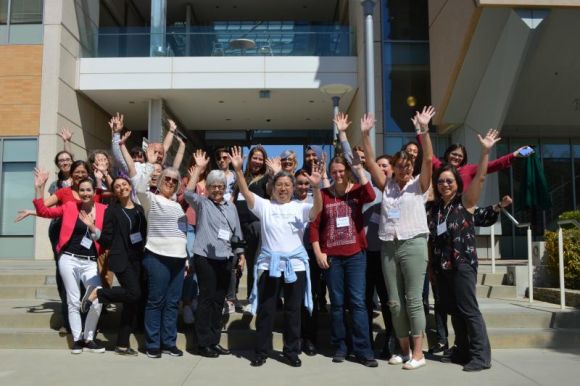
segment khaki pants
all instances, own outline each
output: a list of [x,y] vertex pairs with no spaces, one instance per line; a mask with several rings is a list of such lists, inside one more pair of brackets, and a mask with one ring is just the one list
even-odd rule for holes
[[109,256],[109,252],[107,251],[99,256],[98,255],[97,263],[99,274],[101,278],[102,284],[104,288],[111,288],[113,283],[114,277],[114,273],[109,270],[108,266]]

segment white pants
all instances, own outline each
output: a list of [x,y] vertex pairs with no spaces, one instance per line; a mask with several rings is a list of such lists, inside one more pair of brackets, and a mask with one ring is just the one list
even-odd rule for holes
[[[80,282],[84,283],[85,289],[89,286],[101,286],[101,282],[97,268],[97,263],[93,261],[77,258],[66,254],[62,254],[58,261],[60,273],[66,289],[69,321],[74,341],[81,341],[83,331],[80,310]],[[102,306],[99,302],[93,302],[85,321],[84,338],[86,341],[94,339],[95,332]]]

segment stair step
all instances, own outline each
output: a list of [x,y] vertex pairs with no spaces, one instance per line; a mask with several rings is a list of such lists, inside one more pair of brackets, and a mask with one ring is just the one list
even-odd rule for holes
[[49,276],[42,274],[9,274],[11,275],[4,274],[0,274],[0,286],[23,285],[28,285],[33,286],[37,285],[54,284],[54,275],[51,281]]
[[58,291],[55,285],[2,285],[0,288],[0,299],[59,299]]

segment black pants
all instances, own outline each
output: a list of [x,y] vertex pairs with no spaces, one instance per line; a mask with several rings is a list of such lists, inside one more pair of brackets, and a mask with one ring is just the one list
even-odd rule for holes
[[59,269],[58,264],[58,258],[60,254],[56,252],[56,246],[58,243],[59,236],[61,228],[62,219],[54,219],[49,226],[49,239],[51,243],[53,253],[56,266],[55,277],[56,281],[57,289],[61,303],[61,318],[63,322],[63,326],[70,332],[70,326],[68,318],[68,305],[66,291]]
[[301,334],[302,338],[310,340],[315,345],[317,341],[318,326],[319,306],[319,297],[322,296],[322,286],[321,284],[322,270],[317,263],[315,255],[313,251],[307,249],[309,260],[310,274],[313,302],[313,310],[311,315],[306,307],[302,306],[302,318],[301,316],[302,329]]
[[195,332],[196,332],[198,347],[204,347],[219,344],[222,322],[222,312],[224,305],[225,298],[230,282],[230,276],[232,264],[232,259],[222,260],[209,259],[203,256],[195,255],[194,258],[199,287],[198,304],[196,312]]
[[241,223],[241,228],[246,245],[245,248],[245,256],[247,276],[247,298],[249,298],[254,284],[254,264],[260,243],[261,233],[261,229],[260,220],[247,223]]
[[276,307],[279,296],[280,289],[283,288],[284,294],[284,316],[283,337],[284,345],[283,352],[290,355],[296,355],[300,354],[301,309],[304,296],[306,281],[306,272],[296,272],[297,280],[293,283],[285,283],[283,275],[279,278],[274,278],[269,276],[269,271],[263,271],[258,280],[258,303],[256,323],[257,337],[255,352],[260,355],[267,355],[272,349],[272,334],[276,311]]
[[445,307],[442,303],[440,293],[438,286],[437,280],[436,278],[432,284],[433,293],[434,301],[435,325],[436,323],[435,330],[437,342],[444,345],[448,345],[448,338],[447,315],[447,311]]
[[371,342],[371,347],[373,347],[373,316],[374,306],[373,302],[374,292],[376,289],[381,305],[381,310],[385,328],[385,345],[395,337],[389,306],[388,308],[388,294],[382,270],[380,251],[367,251],[366,282],[366,287],[365,298],[369,323],[369,335]]
[[477,272],[475,268],[467,264],[459,264],[456,269],[442,272],[438,274],[437,282],[439,286],[439,294],[446,310],[450,314],[456,338],[455,343],[458,348],[458,355],[482,365],[491,365],[491,350],[485,323],[479,308],[476,297],[476,288]]
[[121,272],[114,272],[121,287],[102,288],[97,291],[97,296],[100,303],[123,303],[123,306],[117,340],[117,346],[122,347],[129,347],[129,342],[130,334],[137,328],[137,318],[139,301],[141,298],[141,283],[140,279],[141,273],[141,260],[133,259],[128,261],[126,269]]

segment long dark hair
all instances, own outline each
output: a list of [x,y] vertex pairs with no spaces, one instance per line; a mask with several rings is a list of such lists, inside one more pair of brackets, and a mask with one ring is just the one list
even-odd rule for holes
[[248,183],[249,184],[253,177],[251,174],[250,164],[252,156],[254,155],[254,153],[258,151],[262,153],[264,159],[264,163],[260,169],[259,174],[260,176],[266,174],[267,167],[265,162],[267,159],[267,155],[266,150],[260,145],[259,145],[252,147],[248,155],[246,167],[246,169],[244,173],[245,178]]
[[449,161],[449,156],[452,151],[459,149],[461,150],[463,154],[463,158],[459,166],[460,167],[464,166],[467,162],[468,161],[467,152],[465,146],[461,144],[451,144],[446,150],[443,157],[444,161],[448,163]]
[[435,200],[439,200],[441,198],[440,194],[438,190],[438,182],[440,175],[444,172],[448,171],[452,173],[455,179],[457,186],[457,194],[461,194],[463,191],[463,181],[457,169],[453,165],[446,163],[438,169],[433,173],[432,181],[433,185],[433,191]]
[[[67,180],[68,179],[59,168],[59,171],[57,175],[57,182],[56,180],[57,188],[59,189],[63,187],[63,182]],[[71,153],[65,150],[60,150],[56,155],[54,159],[54,162],[57,167],[59,167],[58,159],[62,154],[66,154],[70,157],[72,162],[74,162],[74,155]],[[72,164],[70,170],[72,171]]]
[[[91,170],[92,170],[87,162],[83,160],[77,160],[73,162],[70,169],[70,175],[72,176],[75,170],[79,167],[84,167],[87,172],[88,176],[91,176]],[[76,188],[75,186],[75,189],[78,188],[78,184]]]
[[402,146],[401,151],[406,151],[407,147],[410,145],[414,145],[417,147],[418,151],[413,167],[414,167],[413,176],[419,175],[421,171],[423,152],[422,154],[422,149],[416,141],[410,141],[408,142]]

